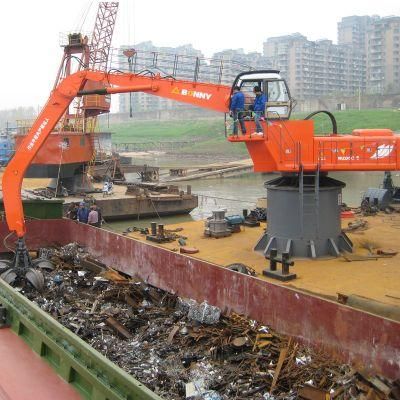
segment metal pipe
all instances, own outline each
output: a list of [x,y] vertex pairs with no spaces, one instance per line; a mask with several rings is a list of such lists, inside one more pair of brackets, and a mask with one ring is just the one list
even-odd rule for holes
[[151,222],[150,227],[151,225],[151,234],[152,236],[156,236],[157,232],[157,223],[155,222]]

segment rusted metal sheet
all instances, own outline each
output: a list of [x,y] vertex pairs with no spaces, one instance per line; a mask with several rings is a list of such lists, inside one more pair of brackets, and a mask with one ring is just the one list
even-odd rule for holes
[[[26,239],[27,247],[31,250],[37,249],[44,246],[61,245],[71,242],[71,237],[70,232],[72,231],[72,227],[67,227],[68,231],[64,230],[66,226],[63,220],[56,219],[46,221],[42,220],[38,221],[38,220],[27,221],[27,233],[25,239]],[[9,233],[8,227],[4,222],[0,222],[0,251],[1,253],[10,251],[6,248],[14,248],[14,244],[16,239],[15,235],[10,236],[4,244],[4,240]],[[69,221],[65,222],[72,222],[73,226],[78,226],[78,222]]]
[[[46,245],[51,241],[65,244],[72,241],[76,241],[89,248],[92,254],[106,264],[133,276],[137,276],[155,286],[201,302],[206,299],[209,303],[228,311],[231,310],[270,325],[281,333],[293,336],[302,341],[324,349],[335,355],[345,362],[350,362],[391,378],[400,376],[400,323],[345,306],[333,302],[232,271],[210,263],[179,254],[116,234],[68,220],[58,221],[31,221],[28,225],[28,245],[34,246],[41,242]],[[1,238],[5,236],[7,230],[3,225],[0,230]]]
[[118,321],[114,318],[110,316],[106,319],[105,323],[109,326],[116,331],[116,333],[120,335],[124,338],[128,339],[132,338],[132,336],[128,330]]
[[299,389],[299,393],[298,393],[301,399],[314,400],[330,400],[331,398],[330,393],[327,391],[308,385],[304,387]]

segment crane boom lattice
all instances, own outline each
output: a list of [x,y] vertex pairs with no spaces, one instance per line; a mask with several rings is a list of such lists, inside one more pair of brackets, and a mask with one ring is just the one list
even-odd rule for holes
[[107,67],[109,53],[116,19],[118,8],[118,2],[100,2],[98,10],[95,25],[90,46],[90,67],[95,70],[106,71]]

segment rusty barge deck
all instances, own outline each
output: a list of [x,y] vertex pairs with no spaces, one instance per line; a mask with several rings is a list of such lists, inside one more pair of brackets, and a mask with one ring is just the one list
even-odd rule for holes
[[[96,203],[101,209],[103,218],[107,221],[134,218],[154,217],[172,215],[188,214],[198,206],[198,196],[193,194],[184,193],[166,194],[162,193],[158,194],[148,194],[128,195],[118,192],[110,196],[103,197],[101,193],[92,195]],[[82,197],[69,197],[64,204],[64,213],[65,215],[70,204],[74,202],[78,202],[82,201]],[[117,187],[117,189],[122,189],[122,187]]]
[[[289,270],[297,274],[297,278],[281,285],[294,288],[336,301],[338,293],[360,296],[400,308],[400,254],[390,257],[375,258],[368,259],[368,247],[380,248],[388,248],[400,250],[396,227],[400,225],[400,214],[381,215],[362,218],[370,225],[367,229],[347,234],[355,245],[354,254],[360,255],[360,261],[347,261],[343,258],[328,258],[312,260],[304,259],[295,261],[295,265]],[[263,276],[263,270],[268,267],[268,263],[262,254],[253,250],[255,244],[262,235],[266,225],[262,222],[260,227],[242,227],[240,232],[228,237],[222,237],[217,239],[204,236],[204,221],[191,221],[167,226],[172,231],[177,228],[181,228],[180,235],[187,237],[185,244],[189,247],[194,247],[200,251],[192,257],[222,266],[226,266],[233,263],[242,263],[255,270],[259,278],[274,283],[278,281]],[[173,251],[179,248],[178,242],[174,241],[169,243],[162,243],[157,246]],[[131,232],[126,235],[144,242],[146,237],[138,232]],[[342,223],[344,229],[353,219],[344,219]]]
[[[126,194],[126,185],[114,185],[112,194],[105,196],[100,192],[90,194],[90,196],[102,210],[102,215],[107,221],[134,218],[154,217],[172,215],[188,214],[198,206],[198,196],[192,193],[187,187],[185,192],[176,187],[175,190],[169,193],[157,193],[150,191],[142,191],[136,194]],[[31,194],[38,188],[48,186],[49,179],[25,179],[23,183],[24,190],[23,195],[29,198],[38,198]],[[79,203],[85,195],[80,196],[69,196],[64,199],[64,214],[65,216],[71,203]],[[102,187],[101,183],[93,185],[100,191]]]

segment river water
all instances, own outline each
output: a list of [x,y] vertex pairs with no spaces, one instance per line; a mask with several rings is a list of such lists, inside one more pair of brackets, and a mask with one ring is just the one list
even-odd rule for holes
[[[242,209],[253,209],[258,198],[266,196],[265,182],[278,176],[273,174],[255,173],[249,173],[234,177],[198,180],[176,183],[186,192],[186,185],[192,185],[192,193],[199,195],[199,207],[192,211],[190,215],[133,220],[129,220],[112,222],[107,225],[109,228],[120,232],[131,226],[147,227],[152,220],[166,224],[177,223],[205,218],[211,215],[213,210],[223,208],[227,209],[227,214],[242,214]],[[369,187],[380,187],[383,179],[383,172],[347,172],[345,173],[330,173],[329,176],[344,182],[346,186],[343,190],[343,201],[352,207],[360,205],[362,194]],[[211,160],[206,157],[201,159],[194,159],[171,158],[164,155],[159,155],[136,160],[135,163],[141,163],[161,167],[191,165],[189,166],[203,165],[210,163],[221,163],[221,160]],[[400,178],[399,174],[393,174],[394,185],[400,185]],[[135,180],[136,176],[128,174],[127,180]]]

